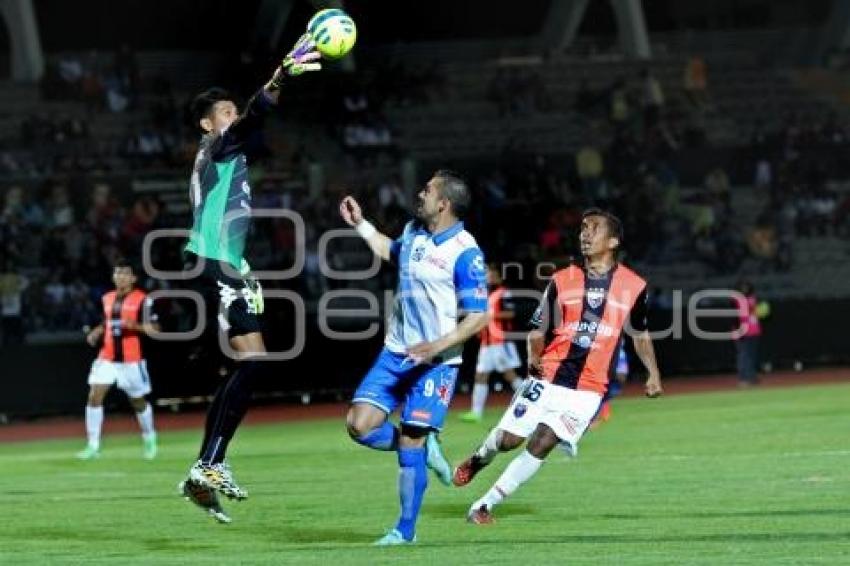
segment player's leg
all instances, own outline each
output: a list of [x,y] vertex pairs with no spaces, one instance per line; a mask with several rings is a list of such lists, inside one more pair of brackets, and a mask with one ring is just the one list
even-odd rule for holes
[[388,414],[381,409],[371,404],[360,402],[355,402],[350,407],[346,417],[346,426],[350,438],[361,445],[381,451],[394,451],[398,449],[399,441],[399,429],[387,420]]
[[556,433],[546,424],[540,423],[535,431],[529,439],[526,448],[512,461],[486,494],[472,505],[468,514],[468,520],[473,523],[484,524],[492,522],[492,509],[513,493],[523,484],[533,477],[540,468],[544,460],[555,446],[559,444],[560,440]]
[[468,422],[476,423],[482,420],[485,406],[489,391],[489,372],[479,371],[475,375],[471,398],[471,407],[470,411],[461,415],[461,421]]
[[151,391],[150,379],[147,371],[146,362],[143,360],[136,363],[126,363],[118,365],[119,376],[117,385],[125,392],[136,415],[141,430],[144,448],[143,457],[150,460],[155,458],[157,453],[157,440],[154,425],[153,409],[146,397]]
[[85,413],[85,422],[87,437],[87,444],[86,448],[77,453],[77,457],[84,460],[93,459],[99,457],[101,435],[104,416],[103,402],[107,393],[111,386],[107,384],[91,383]]
[[157,437],[154,425],[153,409],[151,405],[145,397],[130,397],[129,400],[136,414],[136,417],[140,427],[144,446],[144,458],[150,460],[155,458],[157,454]]
[[[412,388],[407,395],[401,417],[402,427],[399,443],[398,458],[400,471],[399,480],[400,516],[394,529],[376,543],[382,545],[403,544],[415,541],[415,532],[419,511],[428,483],[428,467],[432,468],[445,484],[450,482],[451,469],[436,444],[434,433],[442,428],[453,393],[458,371],[455,366],[438,365],[434,366],[417,366],[414,370],[418,376]],[[441,463],[444,470],[440,471]]]
[[525,442],[526,437],[513,434],[502,429],[497,426],[492,429],[472,455],[458,465],[453,472],[452,481],[455,486],[461,487],[469,484],[480,471],[492,462],[499,453],[513,450]]
[[398,487],[400,503],[400,515],[394,528],[375,543],[378,545],[394,545],[415,542],[416,523],[428,482],[426,439],[431,429],[425,427],[402,424],[398,452],[398,462],[399,466]]
[[230,344],[237,353],[236,367],[228,379],[218,390],[206,416],[204,440],[199,453],[199,458],[190,471],[190,478],[202,485],[218,490],[227,497],[240,500],[247,498],[247,492],[236,483],[229,467],[225,461],[228,446],[247,411],[266,349],[260,331],[231,336]]
[[486,494],[472,505],[468,514],[468,521],[475,523],[492,523],[492,508],[514,492],[537,473],[544,460],[555,446],[564,442],[575,448],[594,415],[598,410],[602,396],[594,392],[586,391],[579,391],[534,380],[526,398],[535,397],[541,416],[533,434],[529,438],[526,448],[512,461]]
[[405,355],[382,350],[372,366],[355,391],[346,419],[347,432],[352,440],[364,446],[381,451],[396,451],[399,444],[399,430],[387,418],[398,405],[400,399],[398,385],[400,377],[411,368],[405,364]]
[[471,482],[477,473],[492,462],[498,453],[512,450],[519,446],[532,434],[541,418],[541,410],[538,402],[540,393],[534,385],[538,380],[530,379],[524,388],[516,392],[511,402],[501,418],[497,426],[491,430],[474,452],[455,469],[452,480],[456,486],[464,486]]

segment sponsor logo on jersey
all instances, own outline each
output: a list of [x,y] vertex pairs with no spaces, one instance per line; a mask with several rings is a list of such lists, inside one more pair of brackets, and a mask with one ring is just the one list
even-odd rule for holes
[[426,262],[431,264],[442,270],[448,271],[447,262],[442,258],[437,257],[433,256],[427,256],[425,259]]
[[581,333],[594,334],[598,336],[610,337],[614,336],[615,332],[614,328],[603,322],[582,320],[580,321],[573,321],[567,325],[568,329],[577,333]]
[[419,410],[414,410],[411,414],[412,417],[416,419],[420,419],[424,421],[428,421],[431,417],[431,412],[427,411]]

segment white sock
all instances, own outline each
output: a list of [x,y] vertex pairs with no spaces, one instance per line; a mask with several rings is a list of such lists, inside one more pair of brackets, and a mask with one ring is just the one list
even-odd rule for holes
[[480,447],[476,450],[475,454],[483,464],[489,464],[499,452],[499,445],[501,441],[503,432],[498,428],[493,428],[490,432]]
[[94,407],[86,405],[85,414],[85,421],[88,441],[88,445],[96,450],[98,450],[100,446],[100,441],[102,425],[104,417],[104,411],[102,406]]
[[523,378],[519,377],[515,377],[513,381],[511,382],[511,386],[514,391],[518,391],[522,386],[525,380]]
[[146,440],[155,435],[152,406],[148,403],[143,411],[136,414],[142,433],[143,438]]
[[543,462],[525,450],[513,460],[486,494],[475,504],[475,508],[485,505],[489,509],[498,504],[517,490],[520,486],[531,478],[540,468]]
[[482,416],[488,395],[489,389],[488,385],[485,383],[475,383],[472,392],[472,401],[471,412],[477,415]]

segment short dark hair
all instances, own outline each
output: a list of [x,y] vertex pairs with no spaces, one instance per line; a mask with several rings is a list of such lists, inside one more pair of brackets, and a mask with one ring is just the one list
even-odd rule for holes
[[117,258],[113,263],[113,270],[121,268],[122,269],[126,268],[130,270],[134,276],[138,276],[139,270],[135,262],[127,258]]
[[460,219],[465,217],[471,205],[471,195],[466,183],[458,173],[447,169],[441,169],[435,172],[434,178],[441,180],[440,191],[443,197],[450,201],[453,214]]
[[219,87],[212,87],[202,92],[195,97],[191,104],[191,112],[195,125],[202,119],[208,117],[213,107],[217,102],[224,101],[233,101],[234,99],[228,91]]
[[615,214],[597,207],[592,207],[585,210],[582,215],[582,220],[588,217],[595,216],[600,216],[606,219],[608,226],[610,236],[617,238],[619,242],[618,249],[623,246],[623,226],[621,221]]

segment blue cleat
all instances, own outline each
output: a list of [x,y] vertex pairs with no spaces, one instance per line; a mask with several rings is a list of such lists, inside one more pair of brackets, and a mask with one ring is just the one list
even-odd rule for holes
[[443,454],[440,443],[435,432],[430,432],[427,437],[426,441],[427,457],[426,464],[435,474],[441,483],[447,486],[452,485],[452,480],[453,472],[451,466]]
[[411,544],[416,543],[416,536],[411,540],[406,540],[401,533],[401,532],[396,529],[391,529],[386,535],[374,542],[373,546],[391,546]]

